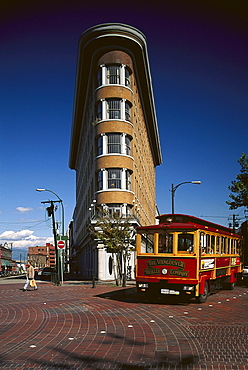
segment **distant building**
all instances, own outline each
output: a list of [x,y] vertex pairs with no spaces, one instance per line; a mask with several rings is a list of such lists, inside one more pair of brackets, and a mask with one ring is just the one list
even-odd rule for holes
[[0,244],[0,271],[3,272],[11,272],[15,270],[16,269],[16,265],[15,261],[12,260],[12,247],[9,248],[8,243],[3,244],[5,245]]
[[28,249],[28,259],[34,267],[38,268],[51,267],[55,267],[55,247],[51,244],[46,242],[46,246],[42,246],[30,247]]
[[[71,266],[71,271],[80,272],[83,278],[90,278],[94,275],[101,280],[114,280],[112,267],[113,263],[111,254],[107,253],[103,245],[94,240],[88,230],[90,225],[94,225],[97,215],[97,209],[102,209],[110,215],[117,213],[130,220],[130,224],[134,228],[140,225],[155,224],[156,208],[156,177],[155,170],[156,166],[161,164],[162,159],[148,56],[145,36],[136,28],[118,23],[97,25],[89,29],[82,34],[79,44],[74,109],[69,166],[76,171],[76,204],[74,212],[73,222],[70,226]],[[134,278],[134,269],[135,261],[133,252],[130,258],[130,278]]]

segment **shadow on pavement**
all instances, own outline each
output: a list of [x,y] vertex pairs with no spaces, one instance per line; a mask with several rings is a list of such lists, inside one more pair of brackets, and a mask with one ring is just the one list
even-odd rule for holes
[[[113,366],[117,369],[122,369],[133,370],[138,369],[142,370],[154,368],[166,368],[180,366],[181,369],[188,369],[188,366],[199,363],[199,358],[190,354],[180,357],[171,355],[168,353],[161,354],[157,352],[155,361],[149,360],[143,360],[140,364],[140,360],[132,364],[116,360],[112,360],[107,358],[102,358],[91,356],[77,355],[62,349],[56,349],[61,358],[63,355],[65,359],[60,362],[49,362],[40,360],[30,359],[29,362],[40,366],[40,368],[53,369],[70,369],[75,366],[78,366],[78,368],[82,368],[82,366],[87,366],[87,368],[97,369],[101,369],[105,366]],[[54,347],[49,349],[54,350]]]
[[133,288],[128,288],[104,293],[102,294],[96,295],[96,297],[117,301],[125,302],[130,303],[141,303],[148,304],[146,303],[154,304],[177,305],[187,305],[192,302],[186,301],[185,301],[180,297],[174,297],[170,296],[162,297],[148,297],[139,293],[136,292],[136,287],[131,287]]

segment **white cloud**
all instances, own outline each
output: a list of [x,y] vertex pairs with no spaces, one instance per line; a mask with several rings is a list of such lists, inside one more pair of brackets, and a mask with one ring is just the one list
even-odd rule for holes
[[33,208],[29,207],[20,207],[22,206],[16,208],[16,210],[20,213],[25,213],[29,212],[33,210]]
[[26,229],[25,230],[17,231],[18,232],[12,231],[6,231],[1,234],[0,235],[0,243],[3,244],[6,242],[9,244],[11,243],[13,248],[25,248],[37,246],[43,246],[47,243],[49,243],[53,244],[53,237],[39,237],[32,234],[35,232],[30,230]]
[[15,240],[24,239],[30,237],[33,233],[33,231],[29,230],[25,229],[27,230],[16,231],[18,232],[10,231],[6,231],[1,234],[0,235],[0,239],[4,239],[6,241],[11,240]]

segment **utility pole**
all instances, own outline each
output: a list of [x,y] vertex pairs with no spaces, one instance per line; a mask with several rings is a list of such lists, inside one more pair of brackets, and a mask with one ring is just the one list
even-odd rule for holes
[[50,201],[46,201],[40,202],[44,204],[49,203],[50,203],[50,207],[47,207],[48,215],[49,217],[52,216],[52,220],[53,230],[54,241],[56,257],[56,266],[57,274],[58,278],[56,283],[59,284],[60,280],[61,273],[60,270],[60,261],[58,249],[57,244],[57,236],[55,219],[54,210],[55,208],[53,204],[60,201],[56,201],[48,200]]
[[230,228],[232,228],[234,233],[236,233],[236,227],[240,226],[239,225],[239,224],[236,218],[238,215],[233,214],[232,217],[232,223],[229,223]]

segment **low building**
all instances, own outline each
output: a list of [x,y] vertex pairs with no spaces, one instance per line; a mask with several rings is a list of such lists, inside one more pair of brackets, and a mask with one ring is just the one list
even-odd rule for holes
[[55,267],[56,264],[55,259],[55,248],[52,244],[48,243],[44,246],[28,247],[28,259],[35,268],[39,268],[40,269],[46,267]]
[[2,272],[9,273],[15,270],[16,269],[16,265],[15,261],[12,260],[12,247],[9,247],[8,243],[3,244],[5,245],[0,244],[0,271]]

